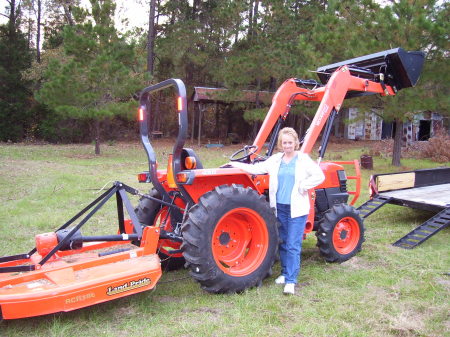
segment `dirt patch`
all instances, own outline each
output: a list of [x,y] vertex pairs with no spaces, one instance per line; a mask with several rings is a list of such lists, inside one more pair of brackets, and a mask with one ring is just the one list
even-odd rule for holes
[[165,303],[173,303],[180,302],[180,299],[176,297],[170,296],[155,296],[154,300],[156,301],[154,302]]
[[341,266],[345,266],[344,267],[353,269],[358,270],[362,270],[369,269],[370,267],[369,263],[361,258],[357,256],[354,256],[354,257],[342,263],[341,262]]
[[336,268],[340,268],[344,267],[344,268],[356,270],[365,270],[372,269],[380,267],[387,267],[388,265],[385,261],[381,260],[371,261],[366,260],[364,257],[356,256],[355,256],[350,259],[338,265],[336,265]]
[[97,157],[97,156],[90,154],[78,154],[74,153],[76,154],[68,154],[64,156],[64,157],[72,159],[93,159]]
[[447,291],[448,292],[450,292],[450,275],[449,275],[445,278],[436,278],[436,283],[437,283],[443,286]]
[[116,317],[120,317],[133,316],[137,313],[135,309],[134,308],[130,306],[125,306],[127,307],[119,307],[115,310],[116,312]]
[[384,305],[387,300],[391,300],[398,301],[400,297],[400,293],[396,291],[388,291],[387,289],[376,286],[370,285],[367,288],[369,293],[373,296],[373,298],[380,302],[380,305]]
[[421,315],[414,313],[410,311],[402,312],[399,317],[391,317],[392,322],[392,326],[389,330],[397,336],[403,337],[407,337],[422,336],[421,330],[424,328],[423,318]]
[[192,308],[186,307],[181,310],[180,318],[183,322],[194,321],[198,321],[199,317],[203,320],[207,320],[212,322],[216,322],[222,319],[222,316],[224,316],[225,312],[223,309],[219,308],[208,307],[204,307]]
[[201,308],[191,309],[186,308],[182,310],[183,312],[188,313],[201,313],[201,314],[205,313],[209,313],[215,316],[223,314],[223,310],[218,308],[202,307]]

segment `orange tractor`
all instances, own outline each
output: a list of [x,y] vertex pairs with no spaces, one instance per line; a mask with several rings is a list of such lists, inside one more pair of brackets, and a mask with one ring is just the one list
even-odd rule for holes
[[[208,292],[219,293],[239,292],[262,283],[263,279],[269,276],[277,255],[278,241],[277,220],[267,201],[268,175],[251,175],[239,169],[227,167],[205,169],[194,151],[184,146],[187,135],[187,103],[185,86],[181,80],[171,79],[143,89],[140,96],[139,119],[141,139],[148,158],[149,170],[138,175],[140,183],[152,183],[153,187],[147,195],[131,187],[118,182],[56,231],[35,236],[36,246],[28,253],[0,258],[0,318],[8,319],[21,318],[77,309],[154,288],[162,273],[161,265],[172,270],[185,265],[194,279]],[[318,68],[319,81],[291,79],[284,82],[274,95],[272,105],[253,144],[234,153],[229,159],[249,163],[263,160],[275,150],[277,135],[285,120],[294,101],[320,101],[317,112],[303,139],[300,151],[309,154],[322,132],[319,161],[326,178],[321,185],[310,191],[311,207],[305,233],[316,232],[319,250],[326,260],[332,262],[346,261],[359,251],[364,240],[364,227],[361,217],[352,206],[359,196],[360,178],[358,161],[344,162],[322,162],[334,120],[345,98],[372,94],[395,95],[398,90],[415,85],[421,73],[424,57],[423,52],[408,52],[398,48]],[[158,171],[155,154],[148,136],[148,121],[151,116],[149,98],[151,94],[170,87],[176,88],[179,132],[166,169]],[[116,196],[118,233],[110,235],[86,236],[81,235],[81,227],[114,195]],[[139,205],[134,209],[126,193],[141,196]],[[343,165],[354,165],[356,174],[347,178]],[[356,191],[347,191],[347,179],[356,179]],[[264,156],[260,154],[267,140],[269,144]],[[125,219],[124,210],[128,213],[130,219]]]

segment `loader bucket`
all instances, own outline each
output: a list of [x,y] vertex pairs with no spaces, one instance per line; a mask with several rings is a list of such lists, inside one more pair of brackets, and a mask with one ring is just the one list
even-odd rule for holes
[[380,74],[384,75],[384,82],[397,90],[415,86],[421,74],[425,57],[425,53],[421,51],[412,51],[408,52],[401,48],[396,48],[355,58],[321,67],[317,69],[319,79],[324,84],[326,84],[332,73],[338,68],[345,65],[349,65],[352,75],[362,77],[374,81],[379,82],[383,80]]

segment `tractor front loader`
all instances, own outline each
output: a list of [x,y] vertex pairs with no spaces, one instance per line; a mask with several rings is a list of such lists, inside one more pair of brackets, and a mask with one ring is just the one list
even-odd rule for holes
[[[240,292],[248,288],[261,285],[263,279],[270,275],[277,253],[279,238],[276,218],[267,200],[269,177],[265,175],[251,175],[239,169],[230,167],[204,168],[200,159],[193,150],[184,147],[188,128],[186,88],[181,80],[170,79],[142,90],[139,105],[139,120],[141,140],[148,158],[149,170],[138,175],[139,182],[153,184],[151,192],[144,194],[119,182],[55,232],[36,236],[36,247],[28,253],[0,258],[0,306],[2,317],[6,319],[34,316],[61,311],[69,311],[153,288],[161,275],[161,267],[174,269],[186,264],[192,276],[207,292],[226,293]],[[358,161],[344,162],[323,162],[334,118],[341,108],[345,98],[372,94],[395,95],[398,90],[416,85],[424,60],[423,52],[408,52],[398,48],[318,68],[320,82],[291,78],[282,84],[273,97],[272,105],[253,144],[234,153],[229,159],[249,163],[263,160],[274,152],[278,133],[284,122],[294,101],[320,101],[317,112],[303,140],[300,151],[309,154],[321,133],[322,137],[318,160],[326,178],[321,185],[310,191],[311,207],[304,235],[316,231],[319,250],[326,260],[332,262],[346,261],[359,251],[364,240],[364,227],[361,217],[352,206],[359,196],[360,178]],[[169,88],[175,88],[179,131],[166,169],[158,169],[155,154],[149,138],[148,121],[152,116],[149,95]],[[116,194],[119,234],[94,237],[81,236],[80,229],[107,200]],[[127,197],[127,193],[141,196],[139,204],[134,210]],[[353,177],[347,177],[343,165],[354,165],[356,173]],[[347,179],[356,179],[356,191],[347,191]],[[260,154],[268,138],[269,145],[264,156]],[[87,216],[76,224],[76,220],[89,210]],[[130,219],[124,219],[124,205]]]

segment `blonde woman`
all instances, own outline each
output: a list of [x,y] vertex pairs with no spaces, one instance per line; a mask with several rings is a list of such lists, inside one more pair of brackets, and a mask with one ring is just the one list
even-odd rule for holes
[[281,265],[281,274],[274,282],[278,284],[284,284],[284,294],[294,294],[300,269],[302,243],[305,225],[310,208],[308,190],[322,183],[325,178],[323,173],[318,164],[311,159],[308,155],[298,152],[299,146],[299,139],[297,133],[293,128],[286,127],[279,131],[278,140],[278,148],[282,151],[273,155],[265,161],[255,164],[248,164],[237,162],[229,162],[234,167],[239,168],[251,174],[269,174],[269,198],[270,206],[276,209],[277,218],[281,225],[279,229],[280,241],[279,249]]

